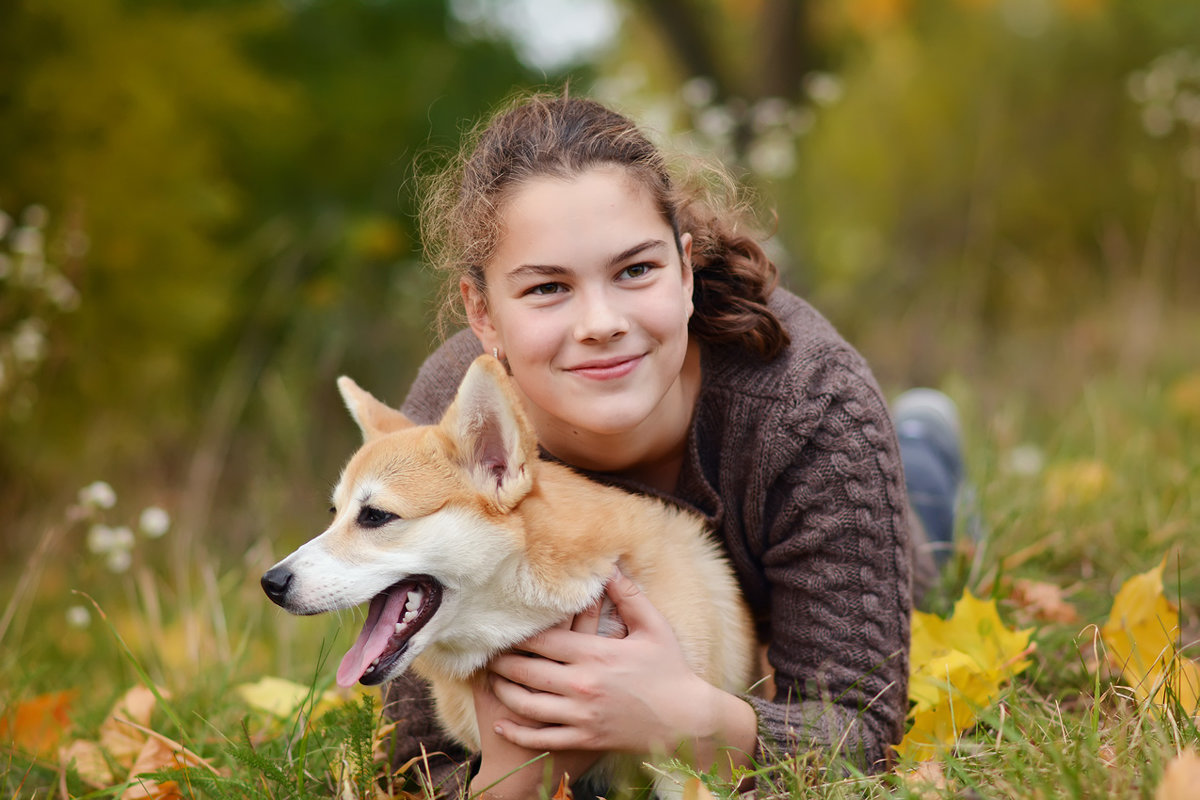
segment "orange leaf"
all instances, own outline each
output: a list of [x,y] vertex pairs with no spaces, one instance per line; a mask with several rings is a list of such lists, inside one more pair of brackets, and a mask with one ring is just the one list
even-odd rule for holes
[[209,763],[182,745],[156,732],[137,726],[147,737],[130,770],[129,777],[134,783],[121,795],[120,800],[176,800],[183,797],[177,784],[173,780],[159,784],[149,779],[143,779],[138,776],[165,768],[175,767],[181,768],[202,766],[216,774],[216,769]]
[[715,800],[712,794],[704,783],[698,778],[694,777],[687,780],[683,788],[683,800]]
[[0,740],[10,741],[17,749],[47,758],[52,757],[70,724],[68,711],[77,694],[76,690],[69,690],[43,694],[18,704],[0,720]]
[[569,777],[565,772],[561,777],[558,787],[551,800],[572,800],[573,796],[569,786]]
[[1078,614],[1074,606],[1064,599],[1062,589],[1054,584],[1023,579],[1019,579],[1014,582],[1010,598],[1026,618],[1038,621],[1071,624],[1078,621]]

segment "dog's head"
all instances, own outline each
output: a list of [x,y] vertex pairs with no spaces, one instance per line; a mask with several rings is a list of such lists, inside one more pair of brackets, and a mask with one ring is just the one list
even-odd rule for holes
[[448,639],[476,636],[496,609],[480,607],[491,594],[480,590],[504,571],[517,569],[514,558],[522,546],[522,531],[508,514],[531,490],[537,453],[535,436],[498,360],[483,355],[469,368],[454,402],[438,425],[417,426],[343,376],[337,386],[364,436],[364,444],[350,459],[333,494],[333,522],[325,531],[263,574],[262,587],[274,602],[294,614],[313,614],[371,603],[363,630],[337,671],[339,685],[377,684],[401,674],[421,652]]

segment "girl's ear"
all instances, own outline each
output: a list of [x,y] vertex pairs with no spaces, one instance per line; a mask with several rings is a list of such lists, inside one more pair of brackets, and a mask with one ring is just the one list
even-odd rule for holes
[[694,275],[691,258],[693,239],[691,233],[683,233],[680,238],[680,242],[682,250],[682,271],[683,291],[689,320],[694,310],[693,294],[694,290]]
[[461,278],[460,283],[460,289],[469,325],[483,346],[485,352],[490,352],[500,345],[498,334],[492,322],[485,297],[474,282],[468,278]]

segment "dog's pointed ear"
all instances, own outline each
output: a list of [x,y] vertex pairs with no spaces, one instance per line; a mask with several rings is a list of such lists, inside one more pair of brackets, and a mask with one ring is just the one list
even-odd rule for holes
[[347,408],[363,434],[365,440],[412,426],[412,422],[400,412],[391,408],[360,387],[349,376],[338,377],[337,386]]
[[460,385],[454,402],[443,419],[442,427],[457,444],[472,481],[485,497],[494,498],[499,511],[510,511],[532,489],[532,466],[537,457],[536,436],[524,413],[519,400],[502,365],[492,356],[480,356],[471,366]]

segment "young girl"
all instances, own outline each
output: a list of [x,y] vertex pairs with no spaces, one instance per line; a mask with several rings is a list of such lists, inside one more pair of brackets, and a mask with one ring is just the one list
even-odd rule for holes
[[865,362],[811,306],[775,285],[777,273],[734,205],[723,202],[708,178],[683,183],[670,175],[663,156],[628,119],[595,102],[567,96],[534,96],[495,117],[455,169],[436,186],[427,205],[423,231],[433,261],[450,272],[471,328],[448,339],[421,369],[402,410],[419,423],[440,419],[469,363],[483,351],[505,360],[547,457],[559,459],[598,479],[690,506],[704,514],[728,554],[755,619],[774,681],[771,697],[730,696],[687,670],[669,625],[626,578],[616,574],[607,591],[630,631],[623,640],[595,637],[595,610],[530,639],[517,652],[497,657],[476,695],[483,753],[464,754],[438,732],[426,690],[415,677],[398,679],[387,689],[387,713],[397,721],[397,760],[422,755],[437,789],[455,791],[463,786],[507,799],[535,796],[544,779],[544,763],[519,767],[540,753],[551,752],[554,774],[580,775],[604,750],[685,752],[702,769],[770,764],[811,753],[823,765],[841,759],[869,772],[887,767],[905,722],[914,553],[901,459],[885,402]]

